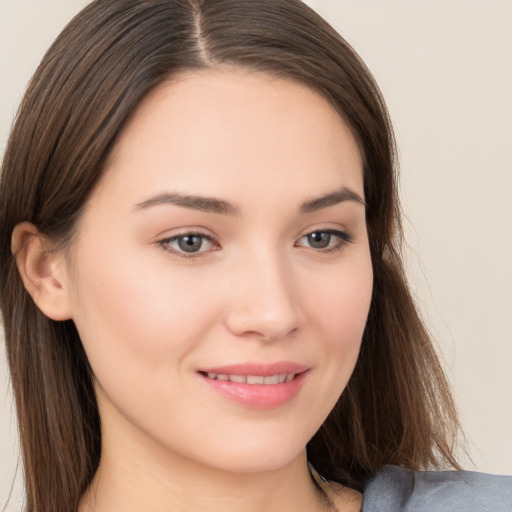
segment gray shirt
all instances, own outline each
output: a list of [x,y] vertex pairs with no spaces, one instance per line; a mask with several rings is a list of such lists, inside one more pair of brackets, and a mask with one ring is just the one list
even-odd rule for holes
[[467,471],[429,471],[417,472],[393,466],[387,466],[365,485],[362,512],[512,512],[512,476],[499,476]]

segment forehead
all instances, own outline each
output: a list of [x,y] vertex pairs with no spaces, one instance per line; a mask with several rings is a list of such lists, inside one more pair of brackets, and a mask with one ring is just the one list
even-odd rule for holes
[[317,186],[310,194],[321,193],[345,185],[363,194],[362,166],[360,152],[349,129],[327,100],[311,89],[295,81],[274,77],[265,73],[240,70],[218,71],[207,70],[184,73],[161,85],[143,100],[119,138],[112,152],[106,171],[107,181],[115,180],[127,189],[132,180],[139,191],[154,189],[184,187],[189,192],[219,196],[236,196],[249,185],[263,193],[275,186],[283,190],[294,189],[303,197],[308,187]]

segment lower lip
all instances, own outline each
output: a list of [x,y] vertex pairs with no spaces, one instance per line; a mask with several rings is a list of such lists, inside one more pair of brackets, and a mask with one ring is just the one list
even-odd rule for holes
[[294,377],[291,381],[277,384],[255,384],[239,383],[208,378],[206,375],[199,374],[207,384],[216,391],[239,403],[252,408],[268,409],[278,407],[292,400],[300,391],[308,371],[304,371]]

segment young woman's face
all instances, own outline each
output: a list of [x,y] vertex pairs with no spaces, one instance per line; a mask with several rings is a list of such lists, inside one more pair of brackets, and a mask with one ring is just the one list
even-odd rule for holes
[[73,316],[94,373],[105,442],[119,443],[123,450],[179,458],[228,470],[243,472],[281,467],[295,459],[326,418],[346,385],[357,359],[372,292],[372,271],[365,221],[362,163],[358,147],[344,123],[324,99],[303,85],[258,73],[201,71],[182,75],[153,92],[140,106],[115,146],[104,177],[86,205],[68,269]]

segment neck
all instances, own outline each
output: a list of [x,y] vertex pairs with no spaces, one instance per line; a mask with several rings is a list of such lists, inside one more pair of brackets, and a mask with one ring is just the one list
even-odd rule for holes
[[109,512],[120,510],[127,512],[146,510],[154,512],[167,512],[171,510],[185,512],[201,510],[229,512],[284,512],[288,511],[299,512],[325,511],[331,509],[324,494],[314,482],[309,472],[305,450],[287,464],[276,469],[240,473],[211,467],[174,453],[170,453],[160,445],[148,440],[124,435],[117,429],[115,437],[107,431],[102,432],[103,443],[101,463],[94,480],[83,499],[80,508],[80,512]]
[[305,455],[302,454],[286,466],[275,470],[255,473],[237,474],[204,467],[189,461],[184,461],[177,466],[162,468],[159,464],[152,466],[143,461],[130,457],[119,464],[104,457],[94,481],[84,500],[83,512],[99,512],[119,510],[126,512],[145,510],[160,512],[175,510],[185,512],[201,510],[229,512],[273,512],[282,511],[306,512],[328,510],[325,497],[312,480],[308,470]]

